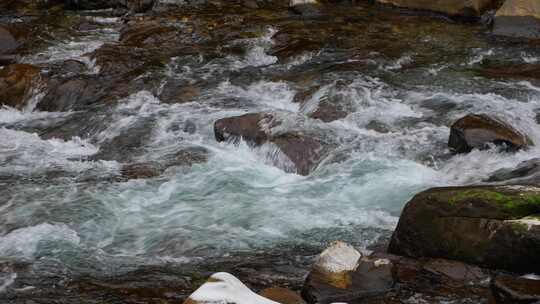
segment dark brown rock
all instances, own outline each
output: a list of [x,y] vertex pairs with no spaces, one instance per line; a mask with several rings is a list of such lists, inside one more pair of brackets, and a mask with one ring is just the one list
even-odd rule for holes
[[540,272],[540,258],[536,253],[540,248],[540,222],[534,214],[540,213],[540,188],[532,186],[487,186],[485,187],[462,187],[434,188],[416,195],[406,206],[391,240],[388,252],[411,257],[427,257],[451,259],[491,268],[504,269],[516,272]]
[[316,136],[298,131],[293,131],[276,134],[271,134],[271,129],[281,123],[272,114],[266,113],[251,113],[240,116],[221,119],[215,122],[214,127],[215,136],[217,141],[225,141],[242,139],[251,144],[258,146],[268,142],[275,144],[292,162],[295,166],[296,172],[301,175],[307,175],[315,169],[320,162],[326,157],[331,149],[332,145],[327,143]]
[[180,83],[174,80],[168,80],[163,89],[163,90],[159,96],[160,100],[166,103],[184,103],[194,101],[201,93],[199,86]]
[[503,146],[506,151],[515,151],[526,147],[532,145],[531,141],[528,137],[516,130],[511,126],[500,120],[481,114],[480,115],[470,114],[458,120],[452,125],[448,145],[451,151],[455,153],[465,153],[469,152],[473,149],[486,149],[493,145]]
[[216,121],[214,125],[214,131],[217,142],[226,141],[232,139],[241,138],[256,145],[260,145],[268,141],[269,137],[265,129],[265,125],[271,125],[274,118],[273,115],[264,113],[251,113],[240,116],[225,118]]
[[306,303],[301,296],[297,293],[288,289],[279,287],[272,287],[262,290],[260,293],[261,296],[276,302],[283,304],[304,304]]
[[64,80],[59,80],[51,81],[49,90],[42,100],[38,103],[37,108],[43,111],[66,111],[75,109],[79,109],[85,106],[93,104],[99,101],[108,94],[108,87],[105,82],[102,82],[95,78],[91,77],[87,77],[83,78],[76,78]]
[[480,72],[483,76],[495,78],[504,78],[527,79],[540,79],[540,64],[516,64],[518,65],[488,67],[481,70]]
[[16,40],[15,38],[7,28],[0,26],[0,55],[8,53],[15,51],[18,47],[19,45]]
[[319,256],[306,280],[301,294],[308,303],[318,303],[325,304],[339,302],[357,301],[388,293],[393,289],[394,283],[392,272],[393,263],[387,259],[361,257],[361,254],[348,245],[341,242],[336,242],[327,249]]
[[446,14],[451,16],[470,17],[479,17],[488,9],[493,8],[496,4],[497,0],[439,0],[435,1],[417,0],[377,0],[378,3],[389,4],[399,7],[412,9],[433,11]]
[[540,280],[535,280],[522,277],[518,278],[504,275],[503,276],[499,276],[492,281],[491,286],[492,291],[496,304],[534,304],[540,302]]
[[136,163],[134,164],[124,165],[121,169],[121,176],[126,179],[143,179],[156,177],[160,175],[164,171],[160,164],[156,163]]
[[0,100],[4,106],[5,105],[18,108],[22,108],[30,94],[32,89],[40,74],[40,69],[32,65],[20,64],[12,64],[0,69]]

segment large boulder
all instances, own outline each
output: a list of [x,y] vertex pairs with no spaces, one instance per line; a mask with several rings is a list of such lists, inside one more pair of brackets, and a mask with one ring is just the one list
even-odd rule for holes
[[434,11],[434,12],[443,13],[451,16],[470,17],[479,17],[487,10],[493,7],[497,1],[494,0],[376,0],[380,3],[393,5],[399,7],[412,9]]
[[501,8],[497,12],[494,21],[493,33],[496,35],[533,39],[540,39],[540,2],[536,0],[506,0]]
[[319,255],[307,278],[302,291],[302,296],[306,299],[308,303],[318,303],[325,304],[337,302],[355,301],[387,293],[393,288],[394,282],[392,274],[392,263],[386,259],[363,257],[358,251],[348,244],[339,241],[334,243]]
[[25,64],[12,64],[0,69],[0,105],[5,105],[18,108],[24,107],[27,98],[30,97],[31,91],[35,82],[39,77],[40,73],[40,69],[34,66]]
[[469,152],[473,149],[486,149],[493,145],[503,146],[508,151],[515,151],[526,147],[532,145],[532,141],[528,137],[501,120],[484,115],[470,114],[458,120],[452,125],[448,144],[449,148],[455,153],[465,153]]
[[238,304],[279,304],[279,303],[268,299],[254,293],[239,280],[231,274],[222,272],[214,274],[199,288],[188,297],[184,304],[215,304],[219,303]]
[[326,142],[316,135],[298,131],[272,132],[272,128],[282,124],[272,113],[250,113],[241,116],[225,118],[215,122],[214,129],[216,140],[220,142],[225,141],[235,141],[242,139],[255,146],[259,146],[266,143],[271,143],[278,147],[279,149],[295,166],[294,171],[301,175],[307,175],[313,171],[328,154],[332,148],[332,144]]
[[516,272],[540,272],[540,256],[536,253],[540,252],[540,216],[540,188],[535,186],[486,186],[434,188],[416,195],[406,206],[403,211],[389,246],[389,252],[410,257],[431,257],[452,259],[490,268],[503,269]]

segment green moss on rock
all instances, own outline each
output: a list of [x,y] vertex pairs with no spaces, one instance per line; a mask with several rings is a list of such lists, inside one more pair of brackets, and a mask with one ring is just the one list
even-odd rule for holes
[[539,212],[540,212],[540,193],[533,193],[516,191],[512,193],[500,191],[492,188],[486,189],[477,188],[458,192],[449,198],[448,202],[453,205],[467,202],[480,201],[495,204],[511,215],[517,217],[522,217]]

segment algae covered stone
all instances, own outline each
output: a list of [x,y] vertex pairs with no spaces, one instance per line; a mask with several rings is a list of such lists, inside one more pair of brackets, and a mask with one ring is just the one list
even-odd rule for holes
[[540,188],[535,186],[515,186],[489,186],[436,188],[425,191],[417,195],[406,205],[390,244],[389,251],[393,253],[413,257],[433,257],[453,259],[491,268],[498,268],[518,272],[540,272],[540,226],[534,216],[540,212]]

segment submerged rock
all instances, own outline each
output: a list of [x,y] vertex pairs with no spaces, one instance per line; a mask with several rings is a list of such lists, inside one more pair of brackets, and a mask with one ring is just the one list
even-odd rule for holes
[[493,34],[497,35],[533,39],[540,39],[540,2],[536,0],[506,0],[501,8],[496,13],[494,21]]
[[482,114],[478,115],[474,114],[470,114],[458,120],[452,125],[448,145],[452,152],[457,153],[465,153],[469,152],[473,149],[487,149],[492,145],[503,146],[508,151],[515,151],[526,147],[532,145],[531,139],[516,130],[511,126],[500,120]]
[[4,54],[9,53],[17,49],[19,45],[16,40],[15,38],[8,29],[2,26],[0,26],[0,55]]
[[240,304],[280,304],[268,299],[254,293],[239,280],[231,274],[222,272],[214,274],[198,289],[188,297],[184,304],[212,304],[217,303]]
[[28,97],[30,97],[31,91],[35,82],[39,77],[40,73],[40,69],[34,66],[25,64],[12,64],[0,69],[0,105],[5,105],[17,108],[23,108]]
[[451,16],[470,17],[480,17],[487,9],[492,8],[495,4],[497,0],[439,0],[435,1],[415,0],[377,0],[378,3],[389,4],[399,7],[412,9],[434,11],[434,12],[443,13]]
[[65,111],[77,109],[96,103],[104,98],[109,93],[108,86],[105,82],[100,81],[96,78],[92,77],[84,77],[80,78],[73,78],[65,80],[54,80],[50,82],[48,91],[42,100],[38,103],[37,108],[42,111]]
[[303,287],[302,294],[308,303],[319,303],[324,304],[336,302],[355,301],[387,293],[392,289],[394,282],[392,275],[392,264],[389,260],[385,259],[362,257],[362,255],[351,246],[342,242],[335,242],[330,247],[323,251],[316,261]]
[[517,184],[540,184],[540,158],[529,160],[521,163],[515,168],[500,169],[493,173],[486,181],[489,182],[501,182]]
[[215,122],[214,129],[216,140],[220,142],[225,141],[235,141],[242,139],[255,146],[259,146],[266,143],[271,143],[277,146],[280,150],[294,165],[297,173],[301,175],[307,175],[314,170],[323,159],[327,156],[333,146],[315,135],[297,131],[287,131],[273,134],[271,129],[282,123],[270,113],[251,113],[240,116],[221,119]]
[[540,272],[540,257],[535,253],[540,252],[540,218],[534,214],[540,213],[540,188],[533,186],[480,186],[476,187],[460,187],[434,188],[416,195],[406,206],[403,211],[389,247],[389,252],[410,257],[434,257],[452,259],[490,268],[503,269],[520,273],[527,272]]
[[518,278],[510,276],[505,275],[499,276],[491,282],[492,293],[495,299],[496,304],[532,304],[540,302],[540,280],[523,277]]
[[540,64],[526,63],[528,64],[518,64],[503,66],[498,66],[488,67],[481,70],[480,74],[487,77],[496,78],[504,78],[527,79],[540,79]]

